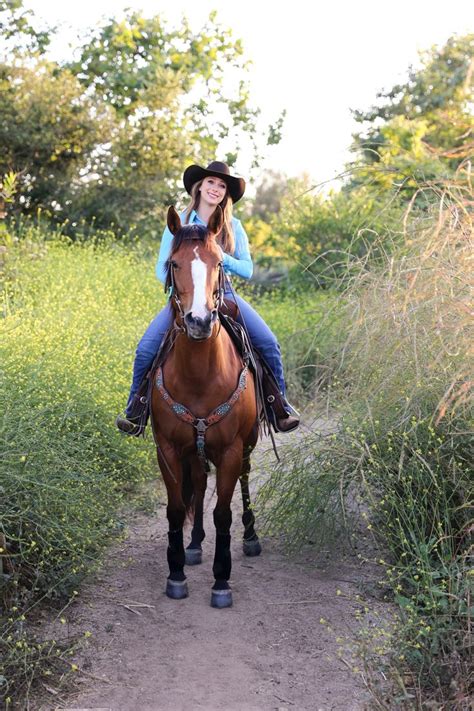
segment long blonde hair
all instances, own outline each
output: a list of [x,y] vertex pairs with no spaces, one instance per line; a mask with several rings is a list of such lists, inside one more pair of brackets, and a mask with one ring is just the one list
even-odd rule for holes
[[[223,209],[224,223],[221,232],[218,237],[218,241],[224,251],[232,256],[235,249],[235,238],[232,226],[232,218],[233,214],[232,205],[232,201],[227,189],[226,193],[219,206]],[[190,215],[193,210],[197,211],[199,206],[200,198],[201,193],[199,189],[203,183],[203,179],[193,184],[191,191],[191,199],[185,211],[185,224],[189,224]]]

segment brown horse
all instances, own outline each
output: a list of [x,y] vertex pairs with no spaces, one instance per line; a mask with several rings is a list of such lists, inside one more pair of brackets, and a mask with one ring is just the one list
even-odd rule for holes
[[[258,426],[254,379],[219,320],[218,309],[223,296],[223,253],[215,238],[223,227],[222,209],[218,207],[211,217],[207,227],[195,225],[182,226],[177,212],[170,206],[168,213],[168,226],[174,238],[168,263],[168,279],[174,316],[174,344],[162,367],[157,370],[151,400],[151,417],[159,464],[167,490],[168,499],[167,514],[169,525],[167,557],[169,566],[166,594],[176,600],[188,595],[184,566],[200,563],[202,555],[201,544],[205,536],[203,525],[203,504],[207,481],[207,459],[216,466],[217,503],[213,513],[216,532],[213,572],[215,580],[211,594],[211,606],[228,608],[232,603],[232,593],[229,584],[231,569],[230,532],[232,517],[231,502],[236,484],[240,477],[243,501],[244,549],[245,555],[258,555],[261,549],[254,527],[254,516],[250,506],[248,479],[250,468],[250,454],[257,442]],[[190,545],[184,550],[183,527],[187,511],[191,514],[193,525]]]

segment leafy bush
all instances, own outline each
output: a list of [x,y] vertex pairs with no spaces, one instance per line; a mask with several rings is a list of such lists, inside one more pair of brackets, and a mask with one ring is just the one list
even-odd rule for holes
[[264,244],[278,253],[289,263],[296,266],[291,275],[293,280],[318,288],[334,288],[339,277],[344,273],[354,260],[367,254],[382,236],[386,241],[395,237],[400,229],[401,200],[398,193],[394,194],[384,188],[361,185],[354,187],[347,186],[339,192],[332,192],[325,196],[314,192],[314,187],[306,180],[289,180],[287,194],[282,198],[280,212],[271,218],[271,230]]

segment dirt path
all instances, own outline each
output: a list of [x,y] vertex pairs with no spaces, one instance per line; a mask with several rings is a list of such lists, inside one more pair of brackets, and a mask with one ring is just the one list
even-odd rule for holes
[[[95,709],[119,711],[250,710],[284,709],[349,711],[366,708],[367,694],[360,679],[338,658],[336,636],[347,637],[357,625],[354,615],[358,603],[355,598],[365,571],[355,557],[312,551],[290,559],[280,553],[275,541],[263,540],[263,554],[258,558],[246,558],[241,550],[240,497],[235,497],[234,507],[232,580],[234,607],[217,611],[209,606],[212,577],[213,541],[212,511],[214,504],[210,490],[206,504],[207,534],[202,565],[187,568],[190,597],[178,602],[165,597],[167,524],[163,505],[154,516],[138,515],[130,522],[127,540],[110,552],[102,573],[84,586],[75,605],[68,610],[69,634],[92,632],[87,645],[75,661],[84,674],[78,673],[78,691],[58,705],[58,698],[40,709]],[[319,621],[322,617],[334,627],[331,633]]]

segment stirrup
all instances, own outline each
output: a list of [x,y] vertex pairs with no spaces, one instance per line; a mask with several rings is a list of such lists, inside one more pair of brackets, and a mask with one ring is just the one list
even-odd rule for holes
[[137,437],[144,436],[146,424],[140,423],[140,418],[135,418],[124,416],[118,415],[115,421],[115,424],[121,433],[128,435]]

